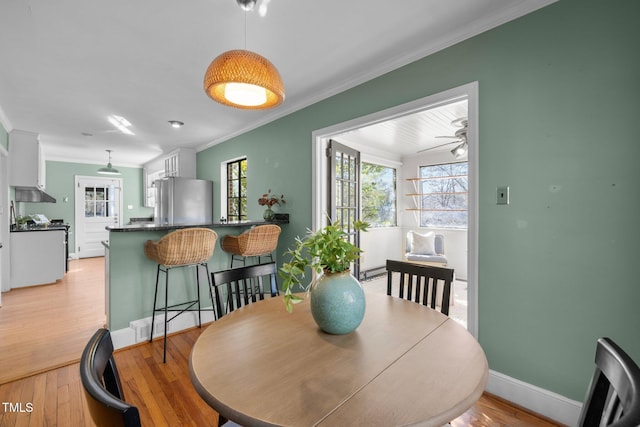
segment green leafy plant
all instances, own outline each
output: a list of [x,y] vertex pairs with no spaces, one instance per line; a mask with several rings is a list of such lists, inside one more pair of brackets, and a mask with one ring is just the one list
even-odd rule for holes
[[[307,286],[303,284],[307,267],[318,274],[324,271],[331,273],[341,272],[349,270],[351,263],[360,257],[361,250],[348,240],[348,235],[338,224],[334,222],[315,232],[309,230],[304,238],[297,237],[295,247],[284,253],[290,257],[290,261],[283,264],[279,273],[283,280],[282,288],[284,292],[284,300],[287,311],[292,312],[294,304],[301,302],[304,298],[293,293],[294,288],[299,287],[309,292],[313,285],[311,281]],[[367,231],[369,224],[363,221],[355,221],[354,226],[355,231]]]

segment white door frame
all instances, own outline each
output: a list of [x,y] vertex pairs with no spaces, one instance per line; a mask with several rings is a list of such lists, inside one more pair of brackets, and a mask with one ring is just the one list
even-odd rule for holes
[[9,224],[10,208],[9,193],[8,152],[4,147],[0,145],[0,242],[2,242],[2,247],[0,250],[0,306],[2,306],[2,299],[1,292],[10,290],[10,243]]
[[84,210],[84,195],[79,196],[81,181],[90,181],[107,185],[115,181],[117,182],[116,187],[119,191],[117,191],[117,223],[113,223],[114,226],[120,226],[123,216],[123,182],[122,178],[116,177],[82,176],[76,174],[74,183],[75,197],[75,246],[74,250],[78,258],[81,256],[80,251],[78,251],[78,246],[84,243],[85,217]]
[[323,178],[327,167],[327,160],[324,154],[328,139],[332,136],[362,127],[396,118],[444,105],[462,99],[468,99],[468,161],[469,165],[468,180],[469,187],[468,214],[468,296],[468,330],[478,339],[478,190],[479,149],[478,126],[478,82],[476,81],[436,94],[432,95],[404,104],[341,123],[317,130],[312,132],[312,230],[318,230],[322,227],[326,217],[326,208],[327,180]]

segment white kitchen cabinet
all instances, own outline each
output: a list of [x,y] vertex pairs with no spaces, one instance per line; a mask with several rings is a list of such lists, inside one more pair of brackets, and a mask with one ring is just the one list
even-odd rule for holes
[[31,132],[19,130],[12,130],[9,135],[10,185],[12,186],[45,188],[46,166],[38,134]]
[[165,177],[173,177],[196,178],[196,154],[195,150],[189,149],[179,149],[170,153],[165,160]]
[[64,277],[66,261],[65,238],[65,231],[61,229],[53,229],[49,230],[17,231],[10,232],[10,280],[11,288],[47,284],[52,283]]
[[155,201],[156,193],[152,183],[158,179],[174,176],[175,177],[196,178],[196,154],[195,150],[182,148],[173,151],[168,154],[160,156],[145,164],[143,168],[143,181],[144,207],[155,207]]

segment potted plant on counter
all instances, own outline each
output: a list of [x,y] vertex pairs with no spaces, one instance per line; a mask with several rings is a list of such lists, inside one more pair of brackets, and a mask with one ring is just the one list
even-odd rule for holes
[[[310,229],[304,238],[297,237],[295,247],[284,254],[290,256],[290,261],[283,264],[280,270],[280,275],[283,279],[284,300],[287,311],[292,312],[294,304],[301,302],[305,297],[293,293],[294,288],[301,288],[310,294],[310,301],[313,318],[323,331],[334,334],[346,334],[356,329],[364,318],[365,304],[364,290],[356,278],[350,274],[350,265],[360,257],[361,250],[348,240],[348,234],[336,223],[332,223],[313,233]],[[308,267],[317,275],[308,285],[304,285],[305,272]],[[362,221],[355,221],[354,226],[356,231],[367,231],[369,224]]]

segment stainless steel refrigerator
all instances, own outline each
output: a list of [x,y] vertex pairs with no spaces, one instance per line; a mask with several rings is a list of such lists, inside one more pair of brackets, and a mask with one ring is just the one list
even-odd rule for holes
[[155,223],[161,225],[189,225],[208,224],[212,223],[213,213],[213,181],[186,178],[170,177],[154,181],[156,192]]

